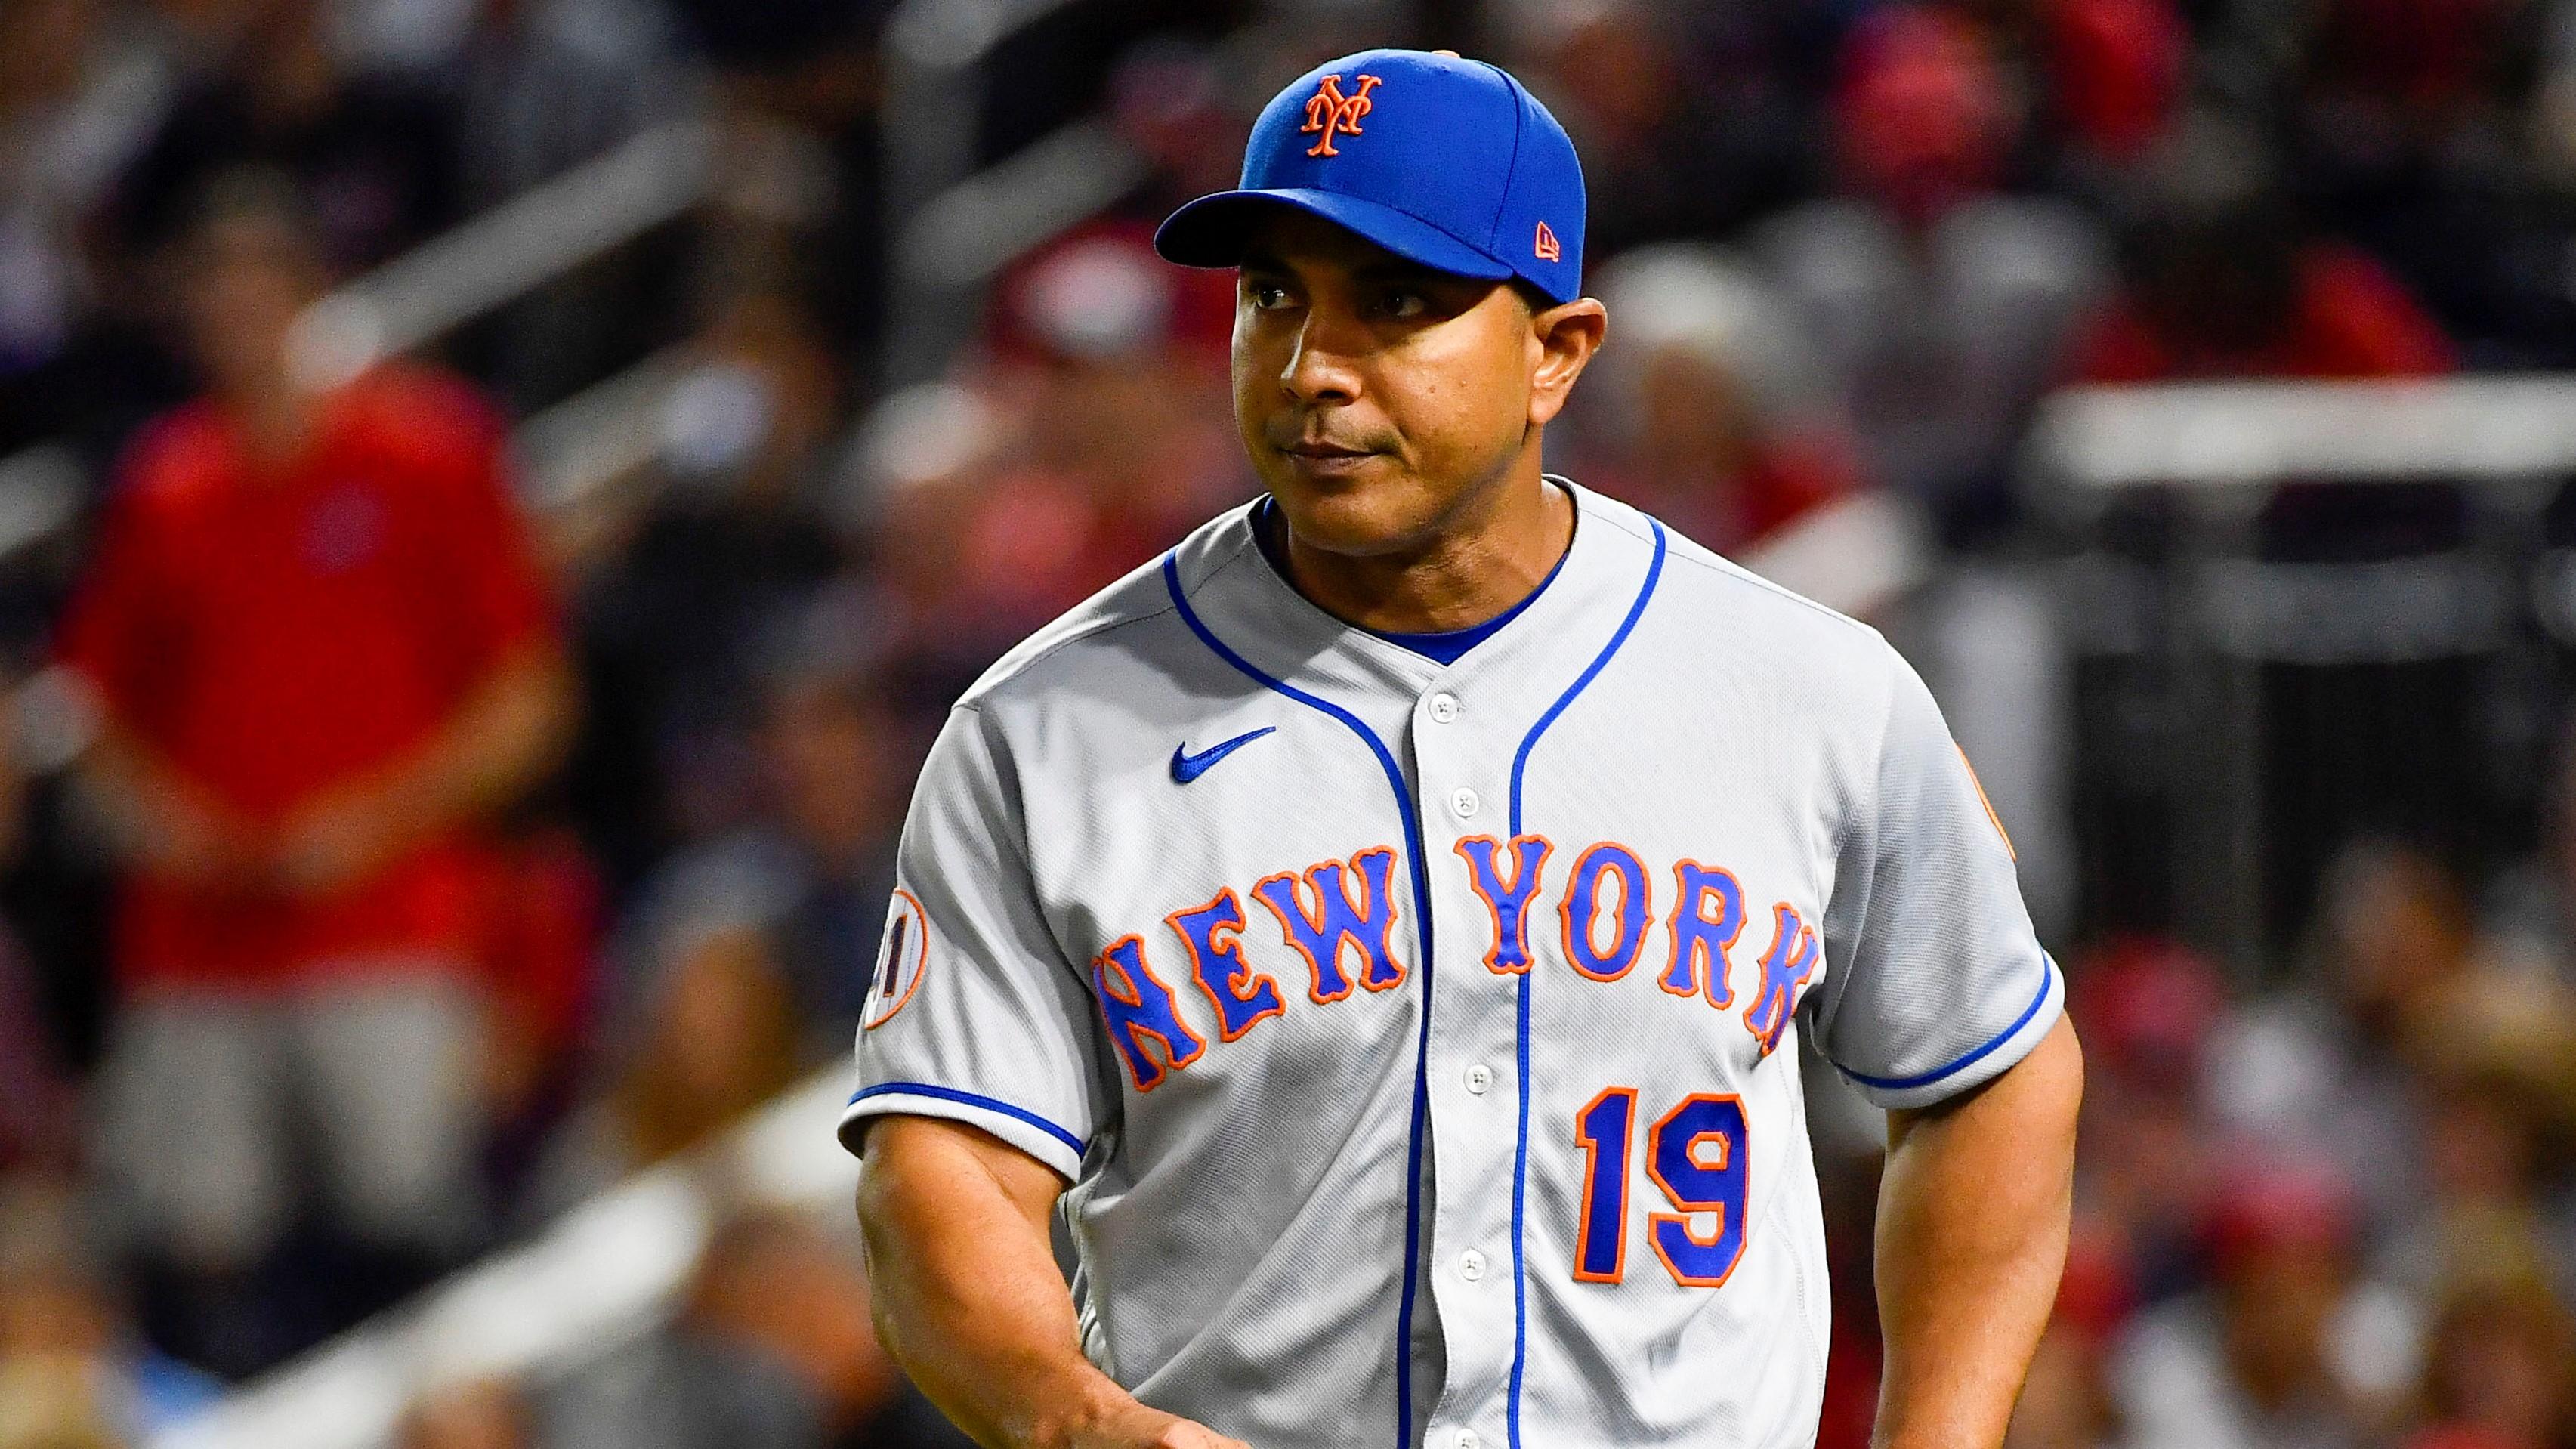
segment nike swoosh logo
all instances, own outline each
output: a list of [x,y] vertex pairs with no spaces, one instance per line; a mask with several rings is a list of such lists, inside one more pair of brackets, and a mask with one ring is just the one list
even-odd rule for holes
[[1187,753],[1186,740],[1176,746],[1170,765],[1171,778],[1177,783],[1185,785],[1195,780],[1234,751],[1274,731],[1276,727],[1263,727],[1220,743],[1198,754]]

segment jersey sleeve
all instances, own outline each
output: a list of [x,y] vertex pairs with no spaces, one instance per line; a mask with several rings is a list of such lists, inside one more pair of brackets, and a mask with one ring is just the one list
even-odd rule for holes
[[1095,1005],[1086,981],[1064,958],[1044,920],[1028,861],[1015,781],[984,717],[970,706],[954,709],[927,759],[902,835],[895,890],[856,1038],[857,1087],[840,1125],[841,1141],[856,1153],[868,1121],[885,1113],[938,1117],[969,1123],[1019,1148],[1073,1180],[1094,1134],[1112,1123],[1118,1100],[1104,1071]]
[[1920,1107],[1972,1088],[2002,1073],[2036,1046],[2062,1011],[2064,987],[2060,971],[2038,943],[2020,894],[2011,846],[1929,692],[1913,669],[1888,650],[1893,681],[1876,771],[1875,794],[1858,808],[1842,845],[1825,921],[1826,981],[1808,1004],[1816,1040],[1828,1059],[1882,1108]]

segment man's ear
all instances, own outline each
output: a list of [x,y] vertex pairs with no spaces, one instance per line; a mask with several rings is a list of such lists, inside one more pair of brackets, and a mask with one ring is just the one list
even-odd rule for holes
[[1575,381],[1604,342],[1607,329],[1607,311],[1598,299],[1582,297],[1533,312],[1530,323],[1534,362],[1528,420],[1532,426],[1542,426],[1553,419],[1562,408]]

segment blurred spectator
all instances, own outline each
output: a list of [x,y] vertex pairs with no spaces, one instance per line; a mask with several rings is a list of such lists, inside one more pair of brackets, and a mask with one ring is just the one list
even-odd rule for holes
[[1795,7],[1753,3],[1718,6],[1653,5],[1630,0],[1592,0],[1582,4],[1542,3],[1507,5],[1515,50],[1527,59],[1519,69],[1573,136],[1583,157],[1590,203],[1586,243],[1591,255],[1606,257],[1644,243],[1720,235],[1796,197],[1813,168],[1814,102],[1795,85],[1789,59]]
[[2275,1158],[2259,1167],[2249,1163],[2224,1189],[2207,1226],[2213,1286],[2142,1316],[2114,1352],[2111,1381],[2128,1449],[2318,1449],[2369,1444],[2388,1426],[2415,1371],[2416,1326],[2404,1298],[2357,1275],[2355,1226],[2347,1191],[2332,1171]]
[[2455,365],[2451,346],[2433,321],[2385,269],[2353,248],[2304,236],[2255,137],[2206,117],[2183,128],[2149,174],[2131,231],[2126,288],[2087,328],[2074,348],[2072,376],[2086,382],[2140,382],[2212,377],[2359,378],[2440,373]]
[[1005,287],[994,350],[951,382],[896,394],[880,404],[863,432],[860,479],[871,557],[881,568],[907,697],[939,712],[1011,642],[1137,566],[1251,487],[1220,379],[1203,350],[1173,333],[1174,272],[1132,235],[1087,234],[1038,256]]
[[118,499],[60,638],[61,658],[91,695],[101,730],[85,771],[132,870],[115,936],[122,998],[103,1084],[101,1154],[144,1253],[170,1270],[157,1331],[204,1363],[242,1373],[291,1345],[293,1315],[259,1302],[251,1281],[296,1213],[297,1122],[312,1129],[333,1227],[350,1235],[355,1261],[328,1284],[347,1298],[302,1331],[333,1327],[453,1262],[476,1241],[482,994],[477,988],[474,843],[485,817],[545,770],[564,728],[566,687],[545,593],[513,509],[494,419],[458,384],[424,373],[388,368],[321,395],[290,381],[285,344],[291,322],[328,275],[283,184],[239,175],[219,187],[191,238],[187,313],[209,394],[154,426],[131,450]]
[[2070,1011],[2086,1047],[2088,1083],[2080,1136],[2087,1147],[2078,1192],[2081,1215],[2104,1249],[2117,1255],[2132,1293],[2149,1302],[2159,1302],[2192,1287],[2201,1266],[2197,1237],[2211,1193],[2222,1176],[2200,1090],[2210,1039],[2224,1021],[2228,1004],[2213,966],[2174,942],[2122,938],[2088,952],[2071,975]]
[[522,1207],[524,1216],[541,1221],[641,1169],[701,1143],[791,1083],[798,1069],[796,1003],[773,925],[772,901],[719,888],[685,896],[676,890],[628,918],[617,949],[619,979],[599,1068],[600,1088],[550,1139]]
[[333,47],[330,7],[322,0],[239,0],[224,11],[228,22],[217,64],[175,106],[121,181],[109,221],[111,241],[126,258],[148,258],[180,235],[211,179],[244,164],[274,167],[292,177],[317,218],[319,251],[326,265],[343,271],[372,266],[450,225],[461,216],[454,113],[421,86],[384,74],[350,75]]
[[209,1406],[220,1393],[215,1381],[157,1352],[140,1337],[87,1232],[86,1219],[70,1188],[41,1177],[0,1178],[0,1445],[15,1449],[53,1449],[59,1445],[139,1443],[183,1423]]
[[[652,497],[604,570],[582,587],[578,604],[591,727],[576,767],[576,798],[617,880],[630,880],[665,849],[741,826],[753,807],[751,658],[774,621],[800,610],[843,562],[823,494],[825,446],[837,414],[839,373],[802,305],[774,279],[753,277],[731,286],[714,302],[659,418],[660,446],[645,483]],[[662,793],[637,789],[638,781],[661,782]]]
[[845,1055],[854,1036],[893,882],[892,855],[914,754],[884,693],[868,672],[881,641],[862,600],[833,591],[779,621],[751,653],[761,656],[756,743],[758,785],[752,819],[741,828],[675,854],[643,884],[619,928],[614,1001],[596,1091],[545,1149],[524,1215],[543,1218],[636,1170],[696,1145],[809,1070]]
[[2498,1261],[2476,1264],[2445,1290],[2435,1313],[2426,1351],[2421,1411],[2424,1427],[2407,1440],[2408,1449],[2560,1449],[2576,1441],[2576,1323],[2542,1276],[2517,1269],[2507,1253]]
[[672,859],[647,885],[631,917],[649,931],[659,921],[704,912],[720,901],[758,921],[794,997],[799,1065],[818,1066],[846,1054],[858,1021],[893,880],[892,859],[912,752],[889,700],[870,674],[878,627],[861,599],[837,591],[823,596],[801,616],[783,620],[769,642],[758,736],[761,810],[755,824]]
[[1999,520],[2007,495],[2004,473],[2016,430],[2055,364],[2072,321],[2107,284],[2105,249],[2091,221],[2065,202],[2000,192],[2016,122],[2001,77],[1982,37],[1950,10],[1895,5],[1874,11],[1851,31],[1840,57],[1830,103],[1842,195],[1805,204],[1756,229],[1757,254],[1791,294],[1850,405],[1870,476],[1931,508],[1952,537],[1981,536]]
[[2113,167],[2136,160],[2164,135],[2180,100],[2192,45],[2185,18],[2170,0],[2040,0],[2017,8],[2027,15],[2046,81],[2050,141],[2077,154],[2081,162]]
[[2447,1264],[2461,1261],[2468,1248],[2502,1236],[2513,1242],[2559,1243],[2556,1261],[2536,1265],[2563,1285],[2576,1281],[2566,1247],[2576,1244],[2576,1206],[2567,1189],[2570,1141],[2576,1139],[2576,1005],[2566,984],[2550,978],[2506,972],[2483,958],[2438,1007],[2413,1024],[2407,1048],[2427,1115],[2439,1128],[2426,1132],[2421,1174],[2429,1209],[2414,1215],[2380,1247],[2384,1270],[2430,1292]]
[[2576,365],[2576,295],[2562,263],[2570,219],[2562,178],[2549,176],[2552,118],[2531,104],[2552,68],[2563,65],[2568,6],[2524,0],[2334,0],[2317,8],[2295,73],[2299,185],[2326,224],[2388,265],[2433,312],[2476,365],[2500,368]]
[[1679,244],[1634,251],[1603,268],[1591,286],[1614,318],[1620,346],[1605,352],[1576,397],[1584,438],[1600,447],[1575,470],[1584,481],[1654,512],[1692,538],[1723,553],[1745,549],[1809,512],[1861,487],[1853,450],[1826,400],[1816,366],[1777,296],[1739,260],[1707,247]]
[[963,1449],[967,1441],[911,1389],[879,1344],[869,1317],[868,1291],[855,1251],[794,1216],[764,1213],[736,1218],[719,1229],[703,1256],[678,1317],[669,1327],[572,1379],[549,1407],[547,1449],[921,1449]]
[[2306,1150],[2328,1154],[2363,1195],[2361,1222],[2373,1237],[2396,1234],[2425,1219],[2427,1151],[2418,1089],[2408,1072],[2424,1064],[2425,1026],[2457,1008],[2470,978],[2474,940],[2458,883],[2440,863],[2419,851],[2379,841],[2349,846],[2329,869],[2322,888],[2309,983],[2287,990],[2224,1022],[2205,1061],[2204,1083],[2215,1127],[2225,1136],[2250,1140],[2269,1150]]

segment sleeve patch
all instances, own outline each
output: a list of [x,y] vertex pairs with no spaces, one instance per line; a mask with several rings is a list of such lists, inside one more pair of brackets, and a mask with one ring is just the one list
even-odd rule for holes
[[921,903],[908,891],[897,887],[891,900],[861,1020],[863,1030],[873,1030],[893,1018],[911,999],[926,972],[929,942],[929,927]]

